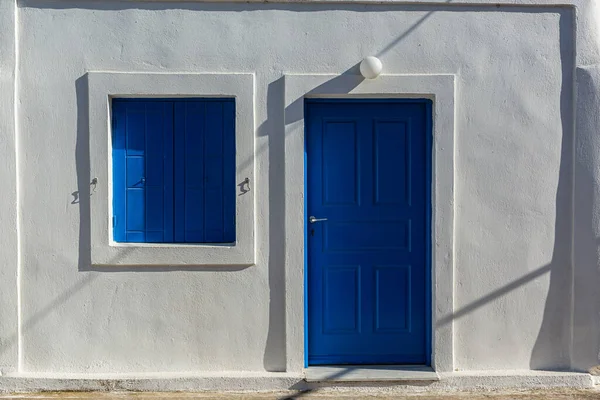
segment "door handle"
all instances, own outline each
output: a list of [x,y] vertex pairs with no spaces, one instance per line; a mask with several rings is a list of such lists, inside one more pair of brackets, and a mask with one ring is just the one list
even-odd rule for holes
[[309,221],[311,224],[313,223],[325,221],[329,220],[326,218],[317,218],[313,216],[311,216],[309,217]]

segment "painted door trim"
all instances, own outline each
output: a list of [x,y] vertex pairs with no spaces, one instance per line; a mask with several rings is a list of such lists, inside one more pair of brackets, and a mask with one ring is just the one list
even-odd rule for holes
[[[431,230],[431,242],[436,244],[431,250],[431,308],[432,313],[431,344],[431,366],[438,372],[448,372],[454,369],[453,339],[454,281],[454,115],[455,75],[385,75],[373,80],[365,80],[355,75],[285,75],[284,85],[285,157],[285,210],[299,210],[299,212],[285,212],[285,260],[286,368],[288,372],[303,371],[305,363],[305,338],[304,329],[305,313],[304,298],[305,286],[305,231],[304,192],[305,183],[304,120],[304,97],[340,98],[425,98],[433,101],[432,143]],[[436,198],[444,199],[438,202]]]

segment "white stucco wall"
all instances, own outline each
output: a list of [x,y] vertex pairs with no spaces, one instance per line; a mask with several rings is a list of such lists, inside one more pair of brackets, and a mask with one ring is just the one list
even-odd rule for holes
[[[597,111],[597,92],[575,87],[576,68],[599,62],[594,17],[597,11],[585,1],[576,2],[580,10],[551,1],[510,1],[528,7],[495,6],[484,0],[461,5],[446,4],[236,3],[111,2],[28,0],[18,3],[17,147],[12,114],[14,53],[13,3],[3,0],[1,54],[0,104],[9,106],[0,110],[0,153],[7,167],[1,170],[0,216],[6,230],[0,232],[0,346],[0,371],[27,373],[126,373],[212,371],[285,371],[299,371],[301,365],[286,363],[284,233],[299,231],[285,225],[285,209],[284,74],[356,73],[356,64],[366,55],[380,56],[387,74],[454,74],[456,81],[454,200],[454,215],[454,311],[439,322],[454,325],[454,368],[460,370],[585,369],[598,363],[598,320],[596,219],[600,206],[593,195],[598,189],[600,165],[594,153],[596,125],[584,117]],[[226,73],[255,73],[255,140],[256,266],[247,267],[90,267],[88,98],[86,71]],[[577,72],[588,89],[598,84],[597,72]],[[582,135],[575,153],[574,118]],[[575,93],[580,93],[576,115]],[[20,236],[16,233],[18,209]]]
[[0,170],[0,182],[2,182],[2,194],[0,198],[0,221],[4,227],[0,232],[0,299],[0,344],[0,371],[12,371],[16,370],[18,363],[19,334],[18,329],[18,245],[17,222],[17,173],[14,106],[15,78],[15,12],[14,3],[9,1],[0,1],[0,61],[0,157],[3,161]]

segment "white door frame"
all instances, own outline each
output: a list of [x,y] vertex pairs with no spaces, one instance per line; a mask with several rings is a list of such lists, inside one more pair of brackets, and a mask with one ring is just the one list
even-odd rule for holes
[[304,154],[304,97],[364,98],[429,98],[433,100],[432,204],[431,250],[432,338],[432,366],[436,372],[451,372],[454,367],[453,334],[454,288],[454,193],[455,75],[383,75],[373,80],[366,80],[356,75],[305,75],[285,74],[285,191],[285,261],[286,371],[291,372],[303,371],[305,363],[305,315],[304,296],[305,290],[304,207],[305,191]]

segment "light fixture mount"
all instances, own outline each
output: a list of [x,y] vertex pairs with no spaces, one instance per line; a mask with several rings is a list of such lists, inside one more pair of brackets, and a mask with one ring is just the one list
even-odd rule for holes
[[382,63],[377,57],[373,56],[366,56],[360,64],[360,71],[363,77],[367,79],[374,79],[378,77],[381,73],[383,68]]

